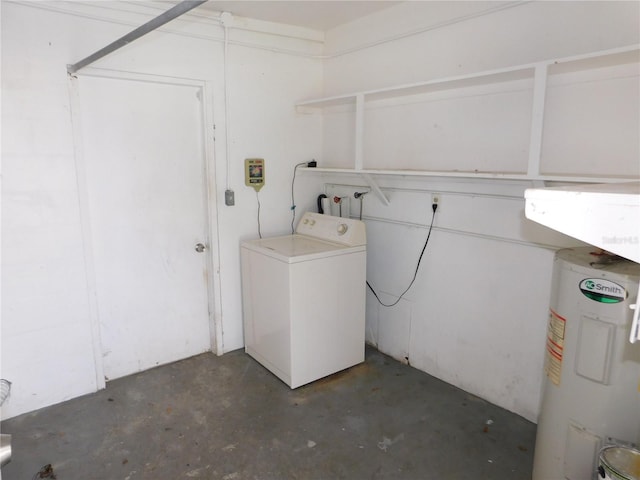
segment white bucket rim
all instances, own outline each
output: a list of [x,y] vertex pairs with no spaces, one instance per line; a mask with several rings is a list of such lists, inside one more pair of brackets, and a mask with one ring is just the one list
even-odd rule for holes
[[607,459],[605,454],[611,450],[620,450],[632,454],[640,459],[640,450],[632,447],[617,445],[608,445],[600,450],[599,455],[599,464],[611,480],[640,480],[640,478],[634,474],[637,472],[630,472],[622,470],[619,465],[613,465],[610,460]]

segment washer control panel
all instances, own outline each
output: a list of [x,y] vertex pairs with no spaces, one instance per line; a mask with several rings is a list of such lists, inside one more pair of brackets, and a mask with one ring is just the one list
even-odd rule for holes
[[364,222],[349,218],[337,217],[310,212],[306,212],[301,219],[296,229],[296,233],[320,239],[334,242],[350,246],[366,245],[366,231]]

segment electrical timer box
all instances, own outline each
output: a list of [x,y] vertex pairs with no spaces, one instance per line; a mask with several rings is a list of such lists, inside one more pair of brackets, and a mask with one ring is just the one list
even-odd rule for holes
[[253,188],[258,192],[264,185],[265,181],[265,170],[264,159],[256,158],[245,159],[245,184]]

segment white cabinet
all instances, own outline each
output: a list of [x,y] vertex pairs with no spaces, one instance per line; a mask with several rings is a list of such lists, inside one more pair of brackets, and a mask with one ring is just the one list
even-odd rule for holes
[[640,47],[634,46],[478,73],[298,102],[297,111],[323,114],[324,154],[316,171],[361,173],[367,175],[382,174],[515,179],[520,180],[582,182],[614,182],[640,178]]

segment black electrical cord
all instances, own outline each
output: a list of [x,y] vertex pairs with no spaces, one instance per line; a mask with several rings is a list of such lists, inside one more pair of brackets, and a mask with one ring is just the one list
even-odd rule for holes
[[291,229],[291,233],[294,234],[295,211],[296,205],[295,206],[294,195],[294,189],[296,173],[298,167],[305,165],[307,165],[307,162],[302,162],[295,165],[293,173],[293,177],[291,187],[291,208],[292,214]]
[[257,212],[257,220],[258,234],[260,239],[262,239],[261,231],[260,216],[260,212],[261,206],[259,198],[259,193],[256,189],[257,207],[258,205]]
[[432,206],[432,211],[433,211],[427,237],[419,257],[413,277],[410,283],[406,289],[402,293],[394,303],[390,304],[386,304],[381,301],[378,295],[368,281],[366,281],[366,284],[380,304],[385,307],[392,307],[398,304],[399,302],[412,286],[416,279],[419,270],[420,264],[428,243],[431,234],[437,208],[438,204],[434,203]]

